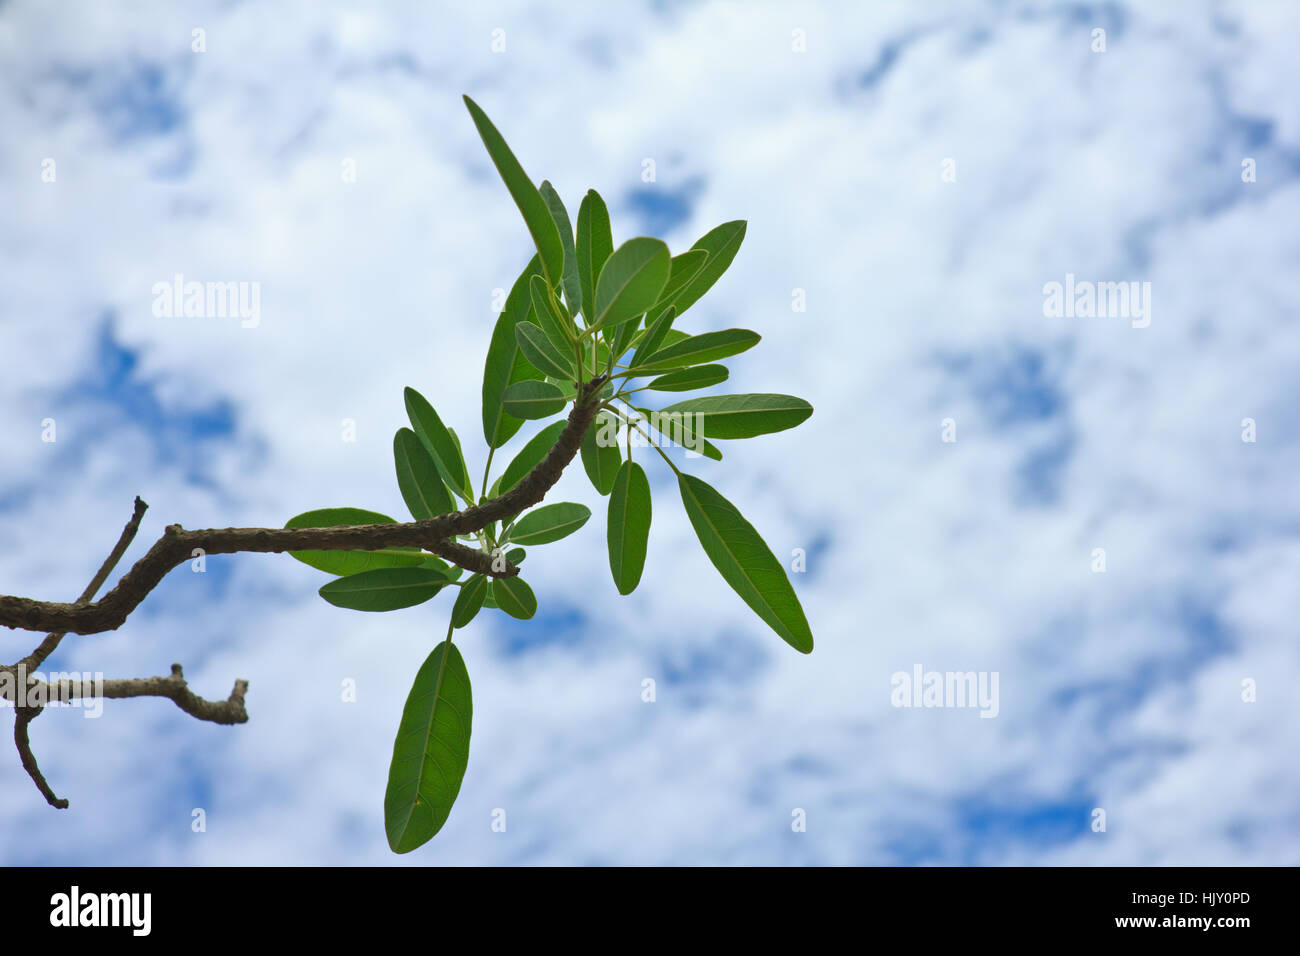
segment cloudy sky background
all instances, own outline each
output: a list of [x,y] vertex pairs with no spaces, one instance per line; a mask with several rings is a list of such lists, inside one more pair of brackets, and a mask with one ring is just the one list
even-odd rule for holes
[[[619,598],[606,565],[603,503],[575,466],[552,495],[594,507],[584,532],[531,553],[525,567],[542,609],[527,625],[488,611],[458,638],[474,684],[475,718],[469,770],[451,820],[431,845],[398,860],[384,843],[382,797],[393,736],[410,679],[445,627],[451,599],[379,616],[332,608],[314,593],[326,576],[281,555],[211,557],[204,575],[178,568],[117,633],[67,639],[50,666],[122,677],[161,674],[180,660],[196,693],[223,699],[237,676],[250,680],[247,726],[199,724],[163,700],[108,702],[100,720],[52,709],[31,730],[44,771],[72,809],[47,808],[13,756],[0,761],[0,860],[5,863],[1274,864],[1299,862],[1300,423],[1300,69],[1300,5],[1285,3],[208,4],[0,3],[0,592],[71,601],[109,550],[139,493],[151,507],[129,563],[169,524],[275,526],[309,508],[350,505],[404,515],[390,456],[405,384],[420,388],[464,438],[473,475],[484,466],[478,394],[495,290],[509,285],[529,254],[529,239],[459,100],[474,95],[536,179],[550,178],[572,210],[590,186],[610,202],[616,242],[653,232],[680,252],[716,223],[744,217],[749,235],[730,272],[680,323],[691,332],[740,325],[764,335],[717,391],[777,391],[808,397],[817,413],[798,430],[725,446],[726,461],[686,464],[738,504],[784,561],[804,548],[808,570],[792,574],[818,642],[808,658],[784,645],[727,589],[697,545],[667,469],[647,458],[656,500],[647,571],[635,595]],[[155,318],[151,286],[173,277],[261,282],[261,321]],[[1152,324],[1137,330],[1124,318],[1044,318],[1043,285],[1065,278],[1152,283]],[[891,707],[891,674],[924,669],[999,673],[1000,713]],[[6,662],[28,653],[38,636],[6,631]],[[940,442],[942,419],[956,421],[957,442]],[[193,808],[206,810],[207,832],[191,832]]]

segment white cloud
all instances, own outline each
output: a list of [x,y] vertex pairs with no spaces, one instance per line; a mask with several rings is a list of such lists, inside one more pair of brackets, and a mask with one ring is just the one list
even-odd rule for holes
[[[261,8],[212,6],[193,20],[207,29],[208,53],[189,53],[190,20],[165,10],[11,4],[0,11],[0,54],[14,79],[0,95],[0,183],[8,293],[0,307],[3,365],[0,591],[66,599],[81,589],[139,493],[153,506],[134,557],[164,525],[276,524],[307,508],[348,504],[402,513],[388,453],[407,383],[421,389],[462,433],[474,474],[483,468],[478,389],[495,288],[508,286],[527,255],[527,238],[458,101],[468,91],[490,112],[532,175],[553,180],[572,209],[590,185],[610,200],[617,240],[640,231],[626,199],[650,156],[665,191],[704,181],[675,249],[724,219],[748,219],[746,244],[725,280],[683,320],[687,328],[753,327],[765,342],[732,363],[734,389],[800,393],[818,410],[799,430],[725,448],[726,461],[690,466],[743,508],[780,557],[808,549],[809,574],[794,577],[819,643],[809,658],[792,653],[725,588],[695,543],[672,482],[658,476],[648,570],[636,595],[618,600],[606,571],[603,507],[576,466],[555,492],[597,511],[582,535],[531,553],[525,568],[545,611],[581,610],[525,632],[483,619],[461,637],[477,698],[472,759],[458,805],[434,844],[399,862],[922,862],[1273,863],[1291,860],[1300,828],[1287,802],[1299,725],[1286,691],[1300,676],[1294,645],[1298,434],[1290,414],[1296,377],[1296,91],[1284,5],[1169,11],[1153,2],[1096,17],[1109,30],[1107,53],[1090,52],[1091,16],[1052,6],[749,4],[625,7],[613,22],[606,6],[356,10],[304,4],[272,30]],[[57,663],[127,675],[162,672],[179,658],[197,692],[222,698],[235,676],[250,678],[248,727],[201,726],[165,702],[111,703],[99,722],[52,712],[32,727],[42,764],[74,809],[49,811],[11,760],[0,815],[33,840],[6,855],[14,861],[389,863],[380,810],[392,736],[410,677],[445,626],[446,603],[372,618],[327,607],[313,593],[321,576],[286,559],[241,555],[204,580],[183,569],[119,633],[66,640]],[[68,387],[86,378],[105,312],[169,415],[231,403],[237,433],[207,441],[200,487],[162,436]],[[913,666],[1001,673],[1001,715],[890,707],[889,675]],[[149,289],[174,275],[261,282],[262,324],[154,318]],[[1151,281],[1154,321],[1043,318],[1041,286],[1070,272],[1087,279]],[[152,64],[161,78],[152,95],[181,118],[162,134],[123,138],[104,111]],[[57,448],[38,442],[45,415],[61,420]],[[209,833],[189,833],[192,806],[208,808]],[[58,159],[57,185],[39,181],[42,157]],[[1259,182],[1240,182],[1242,156],[1257,158]],[[808,810],[808,833],[790,833],[792,808]],[[1243,417],[1258,420],[1259,442],[1239,441]],[[529,633],[540,647],[511,655],[504,646]],[[1088,570],[1093,547],[1107,549],[1107,574]],[[1107,809],[1107,833],[1089,831],[1091,808]],[[957,444],[939,442],[943,418],[957,420]],[[507,834],[488,829],[494,807],[507,809]],[[658,681],[657,703],[640,702],[642,678]],[[1258,702],[1241,703],[1241,679],[1258,681]],[[358,681],[358,703],[339,701],[344,678]],[[357,420],[357,444],[340,440],[341,419]],[[807,290],[808,312],[790,311],[793,288]],[[808,52],[791,52],[792,29],[807,30]],[[507,53],[490,52],[494,27],[506,29]]]

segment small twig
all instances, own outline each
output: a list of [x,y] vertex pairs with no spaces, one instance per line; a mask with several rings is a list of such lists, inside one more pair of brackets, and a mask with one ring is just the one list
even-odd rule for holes
[[42,712],[42,707],[17,707],[14,731],[15,744],[22,765],[48,803],[54,808],[65,809],[69,806],[69,801],[56,795],[43,776],[31,748],[27,727],[30,722]]
[[100,698],[109,699],[122,699],[144,697],[160,697],[170,699],[184,712],[200,720],[227,725],[246,723],[248,718],[244,703],[249,681],[242,679],[236,680],[229,698],[224,701],[209,701],[189,691],[181,663],[172,663],[170,675],[142,678],[104,680],[98,691],[91,683],[65,680],[42,686],[37,682],[33,685],[47,703]]
[[[89,603],[111,573],[133,540],[148,506],[138,495],[135,499],[133,514],[122,531],[117,544],[101,566],[99,570],[75,603],[82,605]],[[30,672],[41,666],[65,636],[67,632],[51,632],[32,653],[18,663],[18,667]]]

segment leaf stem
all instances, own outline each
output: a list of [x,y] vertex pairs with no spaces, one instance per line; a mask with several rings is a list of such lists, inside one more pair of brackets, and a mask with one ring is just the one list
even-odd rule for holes
[[496,449],[494,447],[489,449],[489,453],[483,474],[480,493],[480,497],[486,497],[487,483],[494,454]]
[[[641,428],[640,423],[632,420],[628,418],[616,409],[611,409],[616,416],[631,427],[635,427],[646,439],[648,444],[655,449],[672,470],[679,476],[683,473],[677,467],[645,430]],[[630,459],[630,431],[629,433],[629,461]]]

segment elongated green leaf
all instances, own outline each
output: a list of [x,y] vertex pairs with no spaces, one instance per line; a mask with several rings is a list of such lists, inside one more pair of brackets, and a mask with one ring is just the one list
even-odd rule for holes
[[[288,552],[291,556],[314,568],[332,574],[346,576],[374,569],[421,565],[429,556],[414,547],[395,547],[372,551],[358,550],[313,550]],[[396,523],[392,517],[365,509],[349,508],[327,508],[309,511],[291,518],[286,524],[285,528],[307,528]]]
[[672,258],[669,279],[652,311],[675,304],[676,298],[703,269],[711,255],[704,249],[693,249]]
[[536,545],[549,543],[562,539],[582,527],[590,517],[591,511],[587,506],[577,503],[561,502],[541,506],[522,516],[515,524],[510,535],[511,542],[521,545]]
[[676,314],[675,307],[671,306],[653,312],[653,317],[648,317],[648,324],[645,332],[634,340],[633,344],[636,350],[636,359],[650,356],[662,346],[667,343],[667,337]]
[[452,627],[458,629],[467,626],[481,609],[488,590],[489,580],[485,574],[475,574],[469,579],[461,587],[452,611],[451,619]]
[[507,578],[497,578],[492,581],[489,596],[498,608],[513,617],[524,620],[532,618],[537,611],[537,601],[532,589],[519,576]]
[[810,653],[813,648],[813,637],[798,598],[783,568],[756,530],[730,502],[708,484],[691,475],[679,474],[679,488],[688,516],[706,553],[723,578],[751,609],[791,646],[803,653]]
[[538,464],[542,461],[558,439],[566,424],[563,420],[549,425],[528,441],[506,468],[499,481],[493,497],[511,490]]
[[394,457],[399,489],[413,517],[418,520],[431,518],[454,510],[453,500],[438,471],[431,455],[413,431],[402,427],[394,436]]
[[561,199],[549,181],[543,181],[539,190],[552,216],[560,236],[564,254],[564,261],[562,282],[566,304],[571,314],[577,315],[582,305],[582,288],[579,277],[573,230],[567,212]]
[[622,323],[639,317],[653,306],[669,277],[671,266],[671,257],[667,245],[660,240],[646,237],[637,237],[623,244],[609,257],[600,274],[595,291],[596,311],[595,326],[608,330]]
[[609,495],[622,460],[621,453],[616,441],[618,420],[608,412],[600,411],[589,427],[580,447],[580,454],[583,466],[593,486],[602,495]]
[[466,460],[463,453],[463,447],[455,429],[449,427],[447,431],[455,447],[460,471],[459,484],[471,493],[467,500],[473,500],[472,490],[473,486]]
[[506,559],[513,564],[518,565],[524,561],[526,556],[526,551],[522,548],[513,548],[506,552]]
[[531,380],[512,385],[504,392],[503,403],[508,413],[517,417],[527,419],[543,418],[561,411],[565,404],[564,394],[556,385],[547,382]]
[[450,642],[441,642],[420,667],[407,698],[395,740],[384,801],[385,827],[390,848],[397,853],[407,853],[431,839],[444,825],[460,789],[468,762],[472,717],[472,695],[468,673],[459,650]]
[[589,326],[594,322],[596,281],[613,250],[613,244],[608,211],[603,200],[595,190],[589,190],[581,203],[578,214],[576,243],[579,277],[582,289],[583,313]]
[[705,436],[718,439],[737,439],[772,433],[795,427],[811,416],[814,408],[805,400],[789,395],[759,393],[697,397],[676,403],[663,409],[662,413],[695,414]]
[[622,595],[631,593],[639,582],[644,568],[651,517],[651,496],[649,484],[644,471],[638,464],[628,461],[622,465],[616,477],[608,508],[607,539],[610,568],[617,588]]
[[482,392],[482,416],[484,436],[489,448],[498,448],[514,435],[523,424],[523,420],[506,414],[502,406],[502,396],[508,386],[519,381],[541,378],[541,373],[528,362],[519,350],[514,330],[516,325],[527,317],[531,302],[530,283],[531,277],[540,273],[540,259],[535,255],[513,285],[494,328],[485,365]]
[[692,246],[692,250],[705,250],[708,254],[708,260],[700,271],[674,296],[673,300],[677,307],[677,314],[681,315],[693,304],[708,291],[727,269],[737,254],[746,232],[746,222],[738,220],[722,224],[707,233]]
[[522,168],[502,136],[481,109],[466,95],[464,100],[477,129],[492,160],[520,211],[537,248],[548,284],[557,286],[562,279],[564,266],[564,249],[559,231],[548,207],[540,192]]
[[541,328],[552,345],[560,354],[572,356],[574,343],[576,339],[575,329],[570,318],[562,312],[541,276],[535,276],[530,285],[530,294],[533,307],[529,319]]
[[515,329],[520,349],[531,364],[548,376],[560,379],[573,380],[576,376],[572,357],[566,358],[563,353],[558,352],[541,328],[529,322],[520,322]]
[[677,342],[684,342],[691,336],[680,329],[666,328],[663,332],[658,343],[651,341],[651,333],[653,333],[658,322],[658,315],[644,334],[633,339],[632,346],[643,359],[661,349],[666,349],[670,345],[677,345]]
[[414,606],[430,599],[449,583],[449,579],[443,572],[427,567],[399,567],[365,571],[330,582],[320,588],[320,596],[335,606],[361,611],[380,612]]
[[711,364],[686,368],[657,377],[645,386],[648,389],[662,391],[688,391],[718,384],[726,380],[729,375],[728,369],[722,365]]
[[[613,337],[612,352],[615,356],[621,356],[627,352],[641,325],[641,316],[618,326]],[[598,367],[602,369],[606,366],[602,363]]]
[[688,337],[671,345],[666,345],[642,360],[639,352],[634,366],[639,373],[646,373],[685,367],[710,362],[746,351],[762,339],[757,333],[743,329],[727,329]]
[[459,579],[463,573],[463,569],[457,566],[451,565],[436,556],[425,556],[425,559],[420,566],[437,569],[445,574],[451,581],[455,581]]
[[407,387],[404,392],[406,409],[414,430],[431,454],[438,471],[447,485],[468,501],[472,501],[472,491],[466,478],[467,469],[458,444],[428,401],[415,389]]

